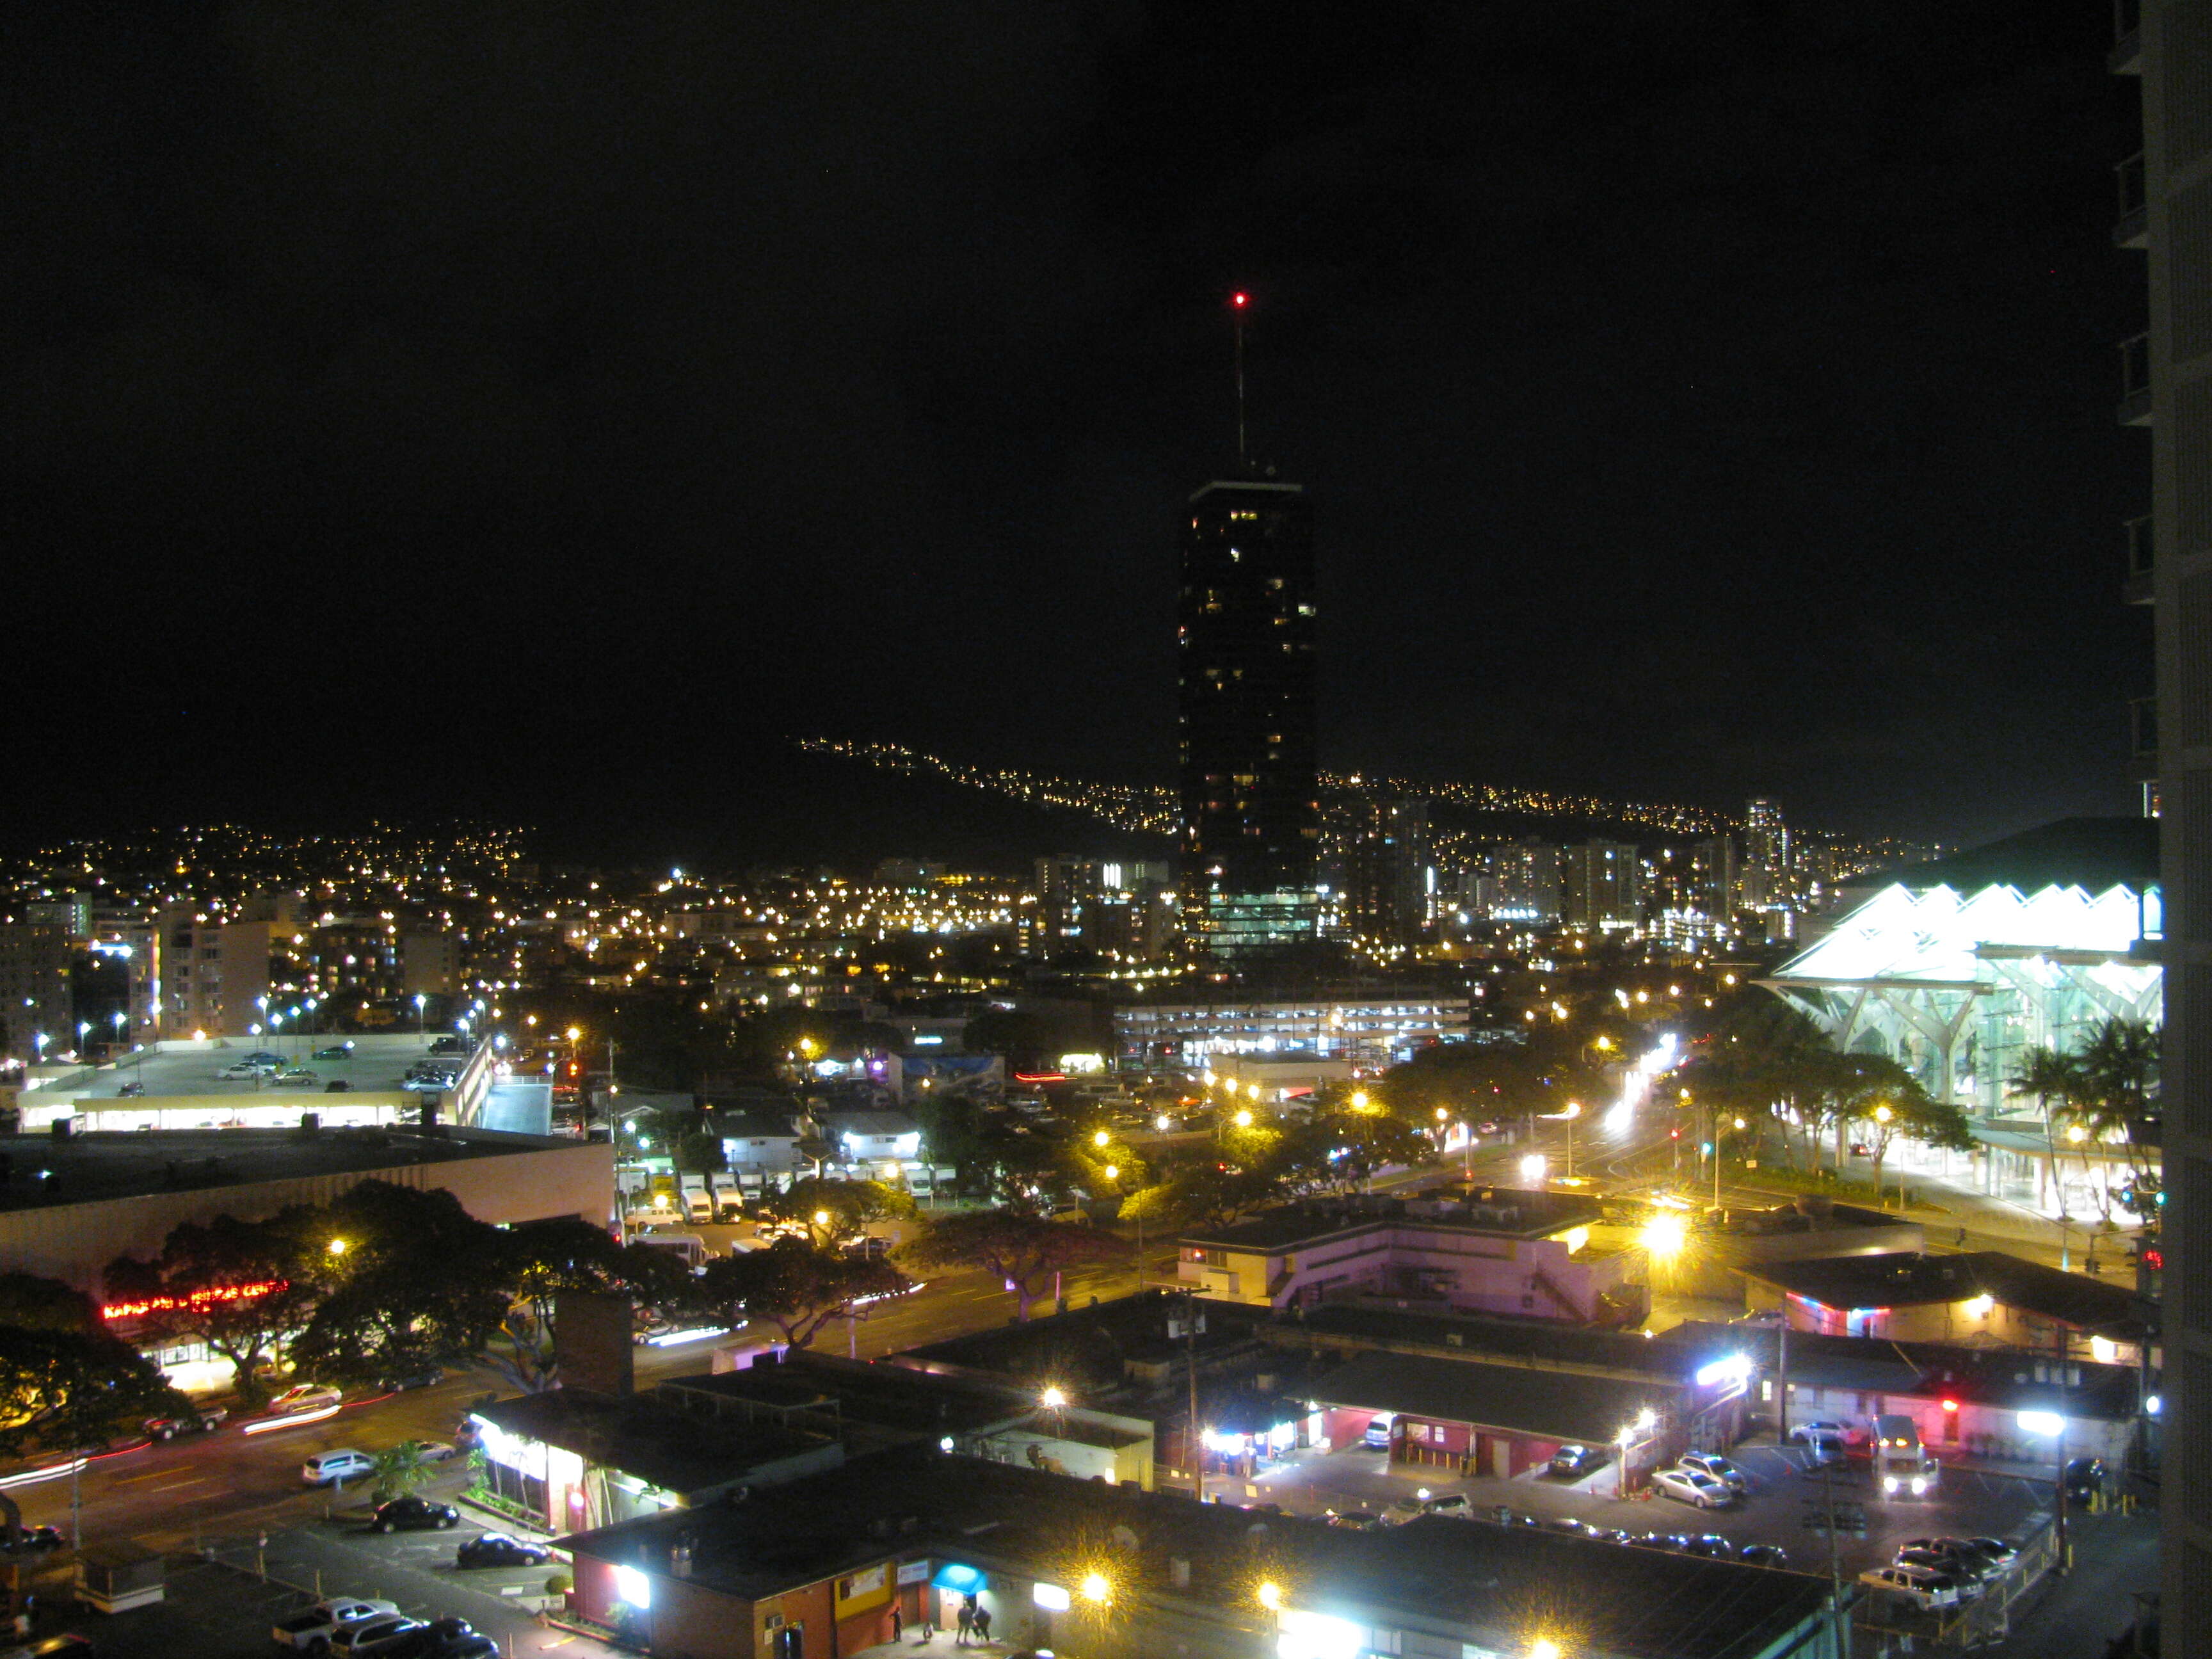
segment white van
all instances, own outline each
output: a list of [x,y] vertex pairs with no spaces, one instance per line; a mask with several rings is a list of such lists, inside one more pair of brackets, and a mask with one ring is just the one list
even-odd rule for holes
[[303,1462],[301,1468],[303,1481],[311,1486],[325,1486],[366,1475],[373,1472],[374,1460],[357,1449],[343,1449],[312,1455]]
[[714,1206],[704,1188],[686,1188],[684,1195],[688,1218],[694,1224],[709,1224],[714,1220]]

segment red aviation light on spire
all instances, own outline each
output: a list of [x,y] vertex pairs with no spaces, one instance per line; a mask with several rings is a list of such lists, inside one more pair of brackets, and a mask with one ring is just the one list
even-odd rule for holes
[[1233,308],[1242,310],[1249,305],[1249,295],[1243,291],[1237,291],[1231,296],[1231,303]]

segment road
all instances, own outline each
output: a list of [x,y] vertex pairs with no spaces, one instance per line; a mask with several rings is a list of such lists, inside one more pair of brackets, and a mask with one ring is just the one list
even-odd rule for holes
[[[205,1537],[293,1528],[356,1500],[303,1486],[300,1464],[313,1453],[349,1448],[373,1452],[408,1438],[451,1441],[467,1408],[487,1394],[512,1392],[489,1371],[453,1376],[435,1387],[349,1404],[332,1418],[249,1437],[235,1426],[109,1455],[89,1462],[75,1480],[62,1477],[12,1488],[28,1524],[52,1523],[69,1534],[76,1520],[87,1540],[126,1536],[166,1549],[192,1549]],[[872,1358],[1008,1322],[1015,1316],[1015,1299],[988,1273],[969,1272],[938,1276],[910,1297],[872,1309],[850,1329],[833,1325],[816,1345],[822,1352]],[[638,1379],[643,1385],[707,1370],[716,1340],[637,1349]],[[1135,1263],[1069,1273],[1063,1287],[1072,1305],[1129,1294],[1139,1284]],[[1148,1243],[1145,1268],[1155,1283],[1174,1276],[1173,1246]],[[1050,1311],[1049,1296],[1034,1311]]]

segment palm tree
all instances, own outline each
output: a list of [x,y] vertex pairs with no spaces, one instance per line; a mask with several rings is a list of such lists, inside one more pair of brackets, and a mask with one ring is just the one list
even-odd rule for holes
[[429,1480],[435,1472],[422,1455],[422,1443],[407,1439],[374,1455],[372,1461],[374,1500],[380,1504],[409,1494]]
[[2081,1058],[2047,1045],[2027,1050],[2014,1074],[2008,1098],[2035,1098],[2043,1107],[2044,1129],[2050,1168],[2057,1192],[2062,1240],[2062,1268],[2070,1266],[2070,1217],[2067,1210],[2064,1184],[2058,1168],[2057,1132],[2062,1125],[2073,1126],[2087,1090]]

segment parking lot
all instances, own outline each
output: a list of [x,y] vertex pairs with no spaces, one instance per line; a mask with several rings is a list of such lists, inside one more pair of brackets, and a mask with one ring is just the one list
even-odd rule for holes
[[[1705,1510],[1661,1497],[1617,1497],[1618,1467],[1609,1463],[1577,1480],[1565,1482],[1535,1472],[1509,1480],[1462,1476],[1440,1470],[1390,1472],[1383,1453],[1356,1446],[1329,1453],[1302,1452],[1251,1481],[1220,1480],[1211,1490],[1224,1502],[1276,1503],[1294,1514],[1364,1508],[1378,1513],[1425,1489],[1433,1494],[1463,1492],[1478,1517],[1499,1508],[1542,1522],[1569,1517],[1632,1534],[1718,1534],[1738,1547],[1756,1543],[1780,1547],[1796,1570],[1825,1572],[1830,1568],[1830,1533],[1815,1528],[1825,1510],[1824,1482],[1803,1474],[1804,1450],[1771,1444],[1741,1444],[1729,1454],[1747,1475],[1750,1487],[1741,1503]],[[2049,1520],[2049,1486],[2010,1476],[1951,1469],[1934,1492],[1918,1500],[1879,1499],[1863,1462],[1831,1478],[1837,1505],[1856,1504],[1865,1517],[1864,1536],[1849,1531],[1834,1534],[1835,1565],[1846,1577],[1887,1563],[1906,1539],[1934,1534],[2021,1537]]]
[[159,1654],[187,1659],[235,1659],[236,1655],[269,1652],[272,1625],[321,1595],[351,1595],[391,1600],[418,1620],[457,1614],[500,1643],[503,1659],[532,1659],[557,1649],[564,1659],[613,1659],[614,1650],[542,1622],[517,1603],[523,1594],[541,1588],[547,1570],[460,1571],[452,1565],[457,1544],[483,1529],[466,1524],[454,1530],[381,1536],[362,1533],[355,1523],[319,1522],[267,1533],[208,1540],[204,1553],[170,1555],[165,1601],[113,1615],[55,1609],[41,1613],[35,1627],[40,1636],[67,1629],[84,1633],[111,1652]]

